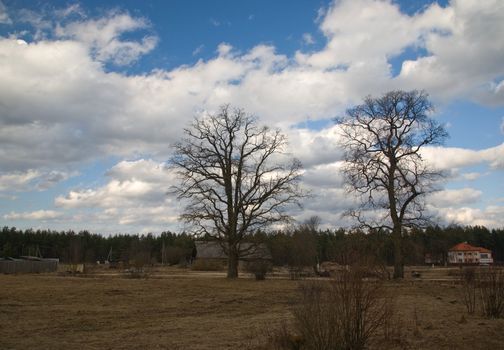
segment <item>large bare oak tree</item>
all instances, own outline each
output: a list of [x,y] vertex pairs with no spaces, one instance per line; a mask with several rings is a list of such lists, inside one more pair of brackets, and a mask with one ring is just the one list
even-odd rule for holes
[[426,146],[442,143],[447,136],[445,128],[428,116],[433,108],[425,92],[413,91],[391,91],[378,98],[367,97],[362,104],[348,110],[345,117],[337,119],[342,131],[341,145],[345,151],[343,171],[349,191],[358,195],[359,207],[346,213],[356,219],[361,228],[388,228],[392,233],[394,248],[394,278],[404,277],[402,244],[404,229],[415,226],[420,226],[428,222],[428,218],[425,214],[425,195],[434,190],[442,173],[428,166],[421,155],[421,149]]
[[284,210],[286,205],[297,203],[302,194],[298,186],[301,166],[300,162],[285,155],[286,137],[278,131],[257,125],[257,120],[240,109],[232,109],[226,104],[215,114],[208,114],[195,120],[185,131],[185,138],[175,145],[175,154],[172,160],[181,181],[175,191],[180,199],[188,202],[182,217],[185,221],[194,225],[197,234],[210,236],[218,241],[228,258],[227,278],[234,278],[238,277],[238,261],[241,255],[246,255],[253,245],[241,243],[256,229],[289,219]]

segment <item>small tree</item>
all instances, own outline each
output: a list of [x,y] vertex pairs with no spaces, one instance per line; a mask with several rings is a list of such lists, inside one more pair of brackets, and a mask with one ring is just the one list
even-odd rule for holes
[[232,109],[226,104],[215,114],[208,114],[200,118],[196,118],[189,128],[184,130],[185,138],[175,145],[175,152],[172,162],[180,178],[180,185],[175,188],[175,193],[188,203],[182,216],[185,221],[194,225],[196,234],[205,235],[219,241],[228,258],[228,278],[236,278],[238,274],[238,258],[250,252],[254,247],[249,244],[246,249],[240,245],[252,232],[267,225],[287,220],[288,216],[283,210],[286,205],[296,203],[302,194],[298,187],[301,166],[299,161],[293,159],[281,164],[280,159],[286,145],[286,137],[278,131],[257,125],[257,120],[240,109]]
[[402,244],[404,228],[425,224],[428,218],[424,215],[425,206],[422,198],[428,193],[434,190],[434,184],[442,174],[426,165],[419,151],[426,146],[440,143],[448,136],[443,127],[428,116],[433,108],[426,93],[415,91],[408,92],[400,91],[391,91],[378,98],[367,97],[363,104],[348,110],[346,116],[337,120],[342,130],[341,145],[345,152],[344,157],[345,163],[343,170],[349,192],[357,194],[360,200],[359,207],[346,213],[356,219],[360,227],[371,228],[388,228],[392,233],[394,248],[394,278],[402,278],[404,274]]

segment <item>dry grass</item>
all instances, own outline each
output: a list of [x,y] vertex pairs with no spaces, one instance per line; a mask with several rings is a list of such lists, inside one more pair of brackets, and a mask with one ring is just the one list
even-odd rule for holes
[[[86,278],[45,275],[0,275],[0,349],[73,349],[212,349],[261,348],[263,331],[274,329],[292,318],[292,303],[298,296],[298,282],[285,279],[273,279],[257,282],[250,278],[228,281],[216,273],[193,273],[175,269],[159,271],[146,279],[127,279],[112,275]],[[370,349],[475,349],[502,348],[504,343],[504,319],[488,320],[477,315],[468,316],[460,299],[459,286],[448,283],[421,280],[387,283],[387,291],[396,295],[396,320],[391,321],[392,330],[389,335],[373,339]]]

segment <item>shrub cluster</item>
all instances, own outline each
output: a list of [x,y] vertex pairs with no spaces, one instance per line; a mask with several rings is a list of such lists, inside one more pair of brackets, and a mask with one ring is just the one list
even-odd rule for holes
[[463,301],[469,314],[474,314],[478,306],[485,317],[490,318],[500,318],[504,316],[504,270],[496,267],[492,267],[483,269],[467,268],[461,271],[460,277],[462,288],[462,295]]
[[364,278],[365,272],[357,267],[346,271],[342,271],[334,278],[329,281],[308,281],[300,285],[300,301],[293,311],[294,317],[293,332],[289,332],[284,325],[275,337],[268,337],[275,349],[307,349],[311,350],[336,349],[364,349],[371,339],[380,330],[384,331],[393,311],[391,300],[386,295],[381,280],[372,280]]

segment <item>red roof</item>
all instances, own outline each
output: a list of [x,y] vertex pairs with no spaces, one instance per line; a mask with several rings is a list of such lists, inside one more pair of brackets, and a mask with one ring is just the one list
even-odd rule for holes
[[451,251],[475,251],[483,253],[491,253],[491,251],[485,248],[481,247],[476,247],[469,244],[465,242],[464,242],[456,245],[450,249],[448,250]]

